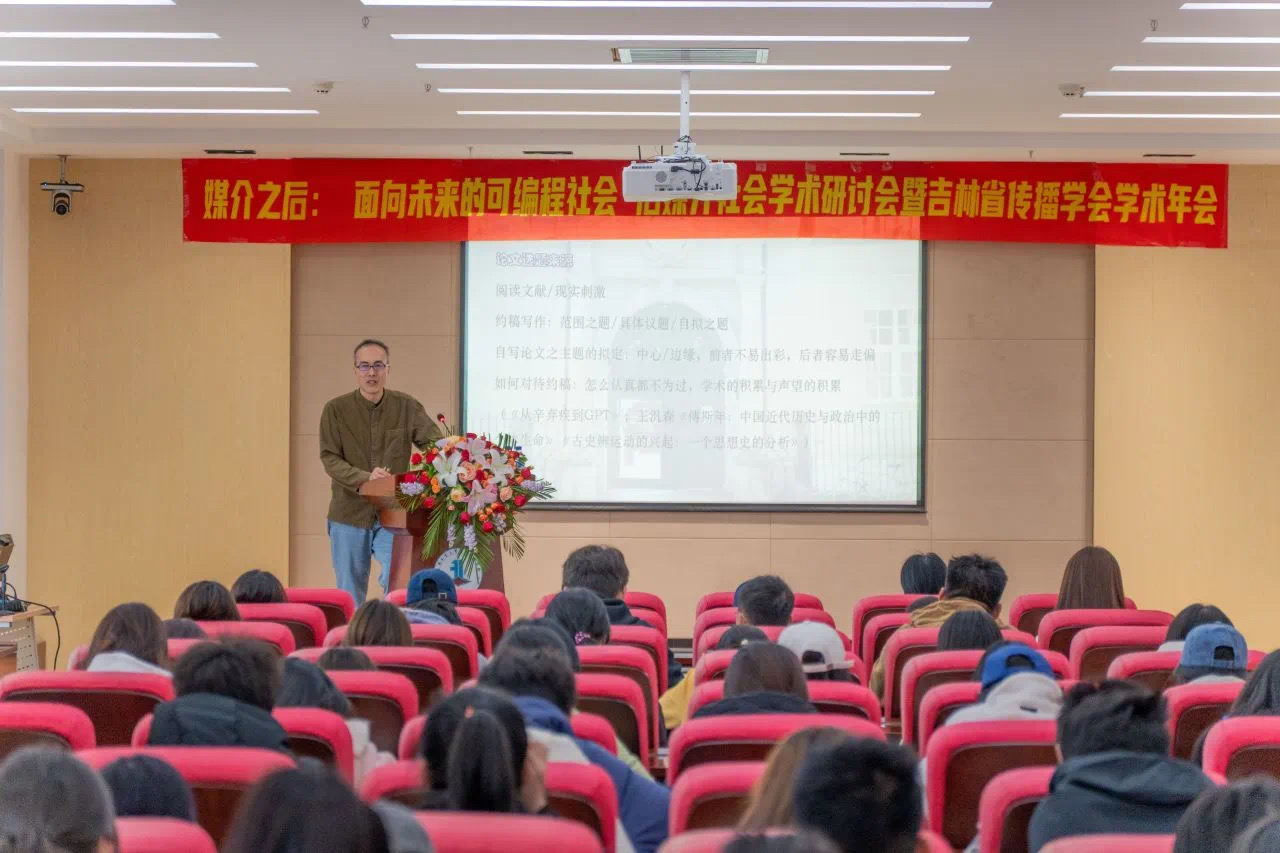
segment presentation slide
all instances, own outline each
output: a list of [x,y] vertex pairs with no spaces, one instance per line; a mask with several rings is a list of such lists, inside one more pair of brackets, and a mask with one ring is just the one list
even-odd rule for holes
[[919,242],[835,239],[646,240],[471,242],[465,247],[463,374],[463,423],[469,431],[512,435],[525,447],[534,467],[558,489],[554,504],[773,508],[914,507],[922,504],[921,439],[922,246]]

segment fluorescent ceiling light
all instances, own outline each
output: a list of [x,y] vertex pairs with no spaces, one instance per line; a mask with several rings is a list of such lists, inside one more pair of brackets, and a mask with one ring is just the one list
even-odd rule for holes
[[749,43],[963,43],[971,39],[967,36],[883,36],[849,35],[671,35],[513,34],[456,34],[400,33],[390,35],[395,40],[460,41],[542,41],[619,42],[664,42],[693,43],[698,42]]
[[1084,97],[1176,97],[1199,98],[1263,98],[1280,97],[1280,91],[1217,91],[1213,90],[1183,91],[1156,91],[1102,90],[1097,91],[1085,90]]
[[418,63],[417,68],[424,70],[499,70],[584,71],[795,71],[822,72],[861,71],[950,71],[951,65],[764,65],[746,64],[712,65],[681,63],[663,64],[583,63],[572,64],[558,63]]
[[1114,119],[1191,119],[1195,120],[1212,119],[1264,119],[1273,120],[1280,119],[1280,114],[1267,114],[1245,113],[1238,114],[1222,113],[1062,113],[1059,118]]
[[160,39],[176,40],[219,39],[219,34],[210,32],[178,32],[102,31],[20,31],[18,32],[0,32],[0,38],[15,39],[129,39],[133,40]]
[[[931,96],[937,93],[932,90],[856,90],[822,89],[812,90],[794,89],[693,89],[690,94],[696,96]],[[681,94],[679,89],[584,89],[562,88],[459,88],[443,87],[435,91],[446,94],[543,95],[647,95],[668,96]]]
[[1280,37],[1238,37],[1216,36],[1148,36],[1143,39],[1144,43],[1179,44],[1280,44]]
[[0,92],[49,93],[288,93],[292,91],[287,87],[198,86],[185,87],[181,86],[48,86],[0,85]]
[[1184,2],[1180,8],[1184,10],[1215,11],[1269,11],[1280,10],[1280,2]]
[[319,111],[311,109],[228,109],[206,108],[73,108],[51,107],[14,107],[11,111],[19,113],[60,114],[122,114],[155,115],[164,114],[185,115],[316,115]]
[[697,0],[580,0],[361,0],[365,5],[379,6],[567,8],[590,9],[647,8],[675,8],[687,11],[699,8],[786,9],[990,9],[992,0]]
[[252,62],[212,62],[190,61],[57,61],[35,60],[0,60],[0,67],[23,67],[110,68],[258,68],[257,64]]
[[1280,66],[1210,66],[1148,65],[1117,65],[1110,69],[1116,72],[1272,72],[1280,72]]
[[[592,117],[679,117],[679,111],[601,111],[579,110],[458,110],[457,115],[476,116],[569,116]],[[922,113],[900,112],[766,112],[754,111],[750,112],[692,111],[690,116],[711,118],[720,117],[833,118],[919,118]]]

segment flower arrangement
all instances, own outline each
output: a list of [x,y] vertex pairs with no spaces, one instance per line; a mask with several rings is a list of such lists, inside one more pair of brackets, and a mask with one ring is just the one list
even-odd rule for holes
[[547,481],[537,479],[521,447],[508,435],[500,435],[496,442],[475,433],[462,433],[448,425],[443,414],[436,416],[441,438],[424,453],[413,453],[409,472],[397,476],[397,495],[401,506],[410,511],[425,509],[430,513],[423,544],[424,559],[444,547],[457,548],[466,578],[487,567],[492,558],[494,541],[500,539],[505,550],[517,559],[524,555],[525,545],[517,514],[531,500],[549,499],[555,492]]

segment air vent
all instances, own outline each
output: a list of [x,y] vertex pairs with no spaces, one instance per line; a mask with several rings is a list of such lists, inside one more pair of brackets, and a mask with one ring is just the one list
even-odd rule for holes
[[877,158],[890,156],[890,152],[839,152],[839,156],[854,157]]
[[209,155],[224,155],[243,156],[256,155],[256,149],[205,149],[204,152]]
[[737,48],[690,48],[632,47],[632,48],[612,48],[613,60],[623,64],[683,64],[706,65],[742,65],[746,64],[761,65],[766,64],[768,59],[768,49]]
[[1146,153],[1142,155],[1143,158],[1162,159],[1191,158],[1197,155],[1190,153]]
[[574,152],[570,150],[524,150],[521,154],[528,155],[559,156],[571,156]]

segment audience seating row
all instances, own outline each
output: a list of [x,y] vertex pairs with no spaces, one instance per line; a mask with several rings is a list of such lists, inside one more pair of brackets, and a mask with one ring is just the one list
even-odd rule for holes
[[[1177,651],[1168,652],[1132,652],[1121,655],[1112,660],[1106,671],[1106,678],[1130,680],[1138,682],[1157,692],[1164,692],[1172,674],[1179,664],[1181,653]],[[1247,664],[1247,670],[1252,672],[1261,662],[1266,653],[1250,649]]]
[[[669,839],[660,849],[659,853],[720,853],[734,838],[736,834],[733,829],[706,829],[686,833]],[[919,834],[915,853],[951,853],[951,848],[944,839],[927,830],[922,830]],[[789,834],[788,830],[779,829],[775,833],[782,835]]]

